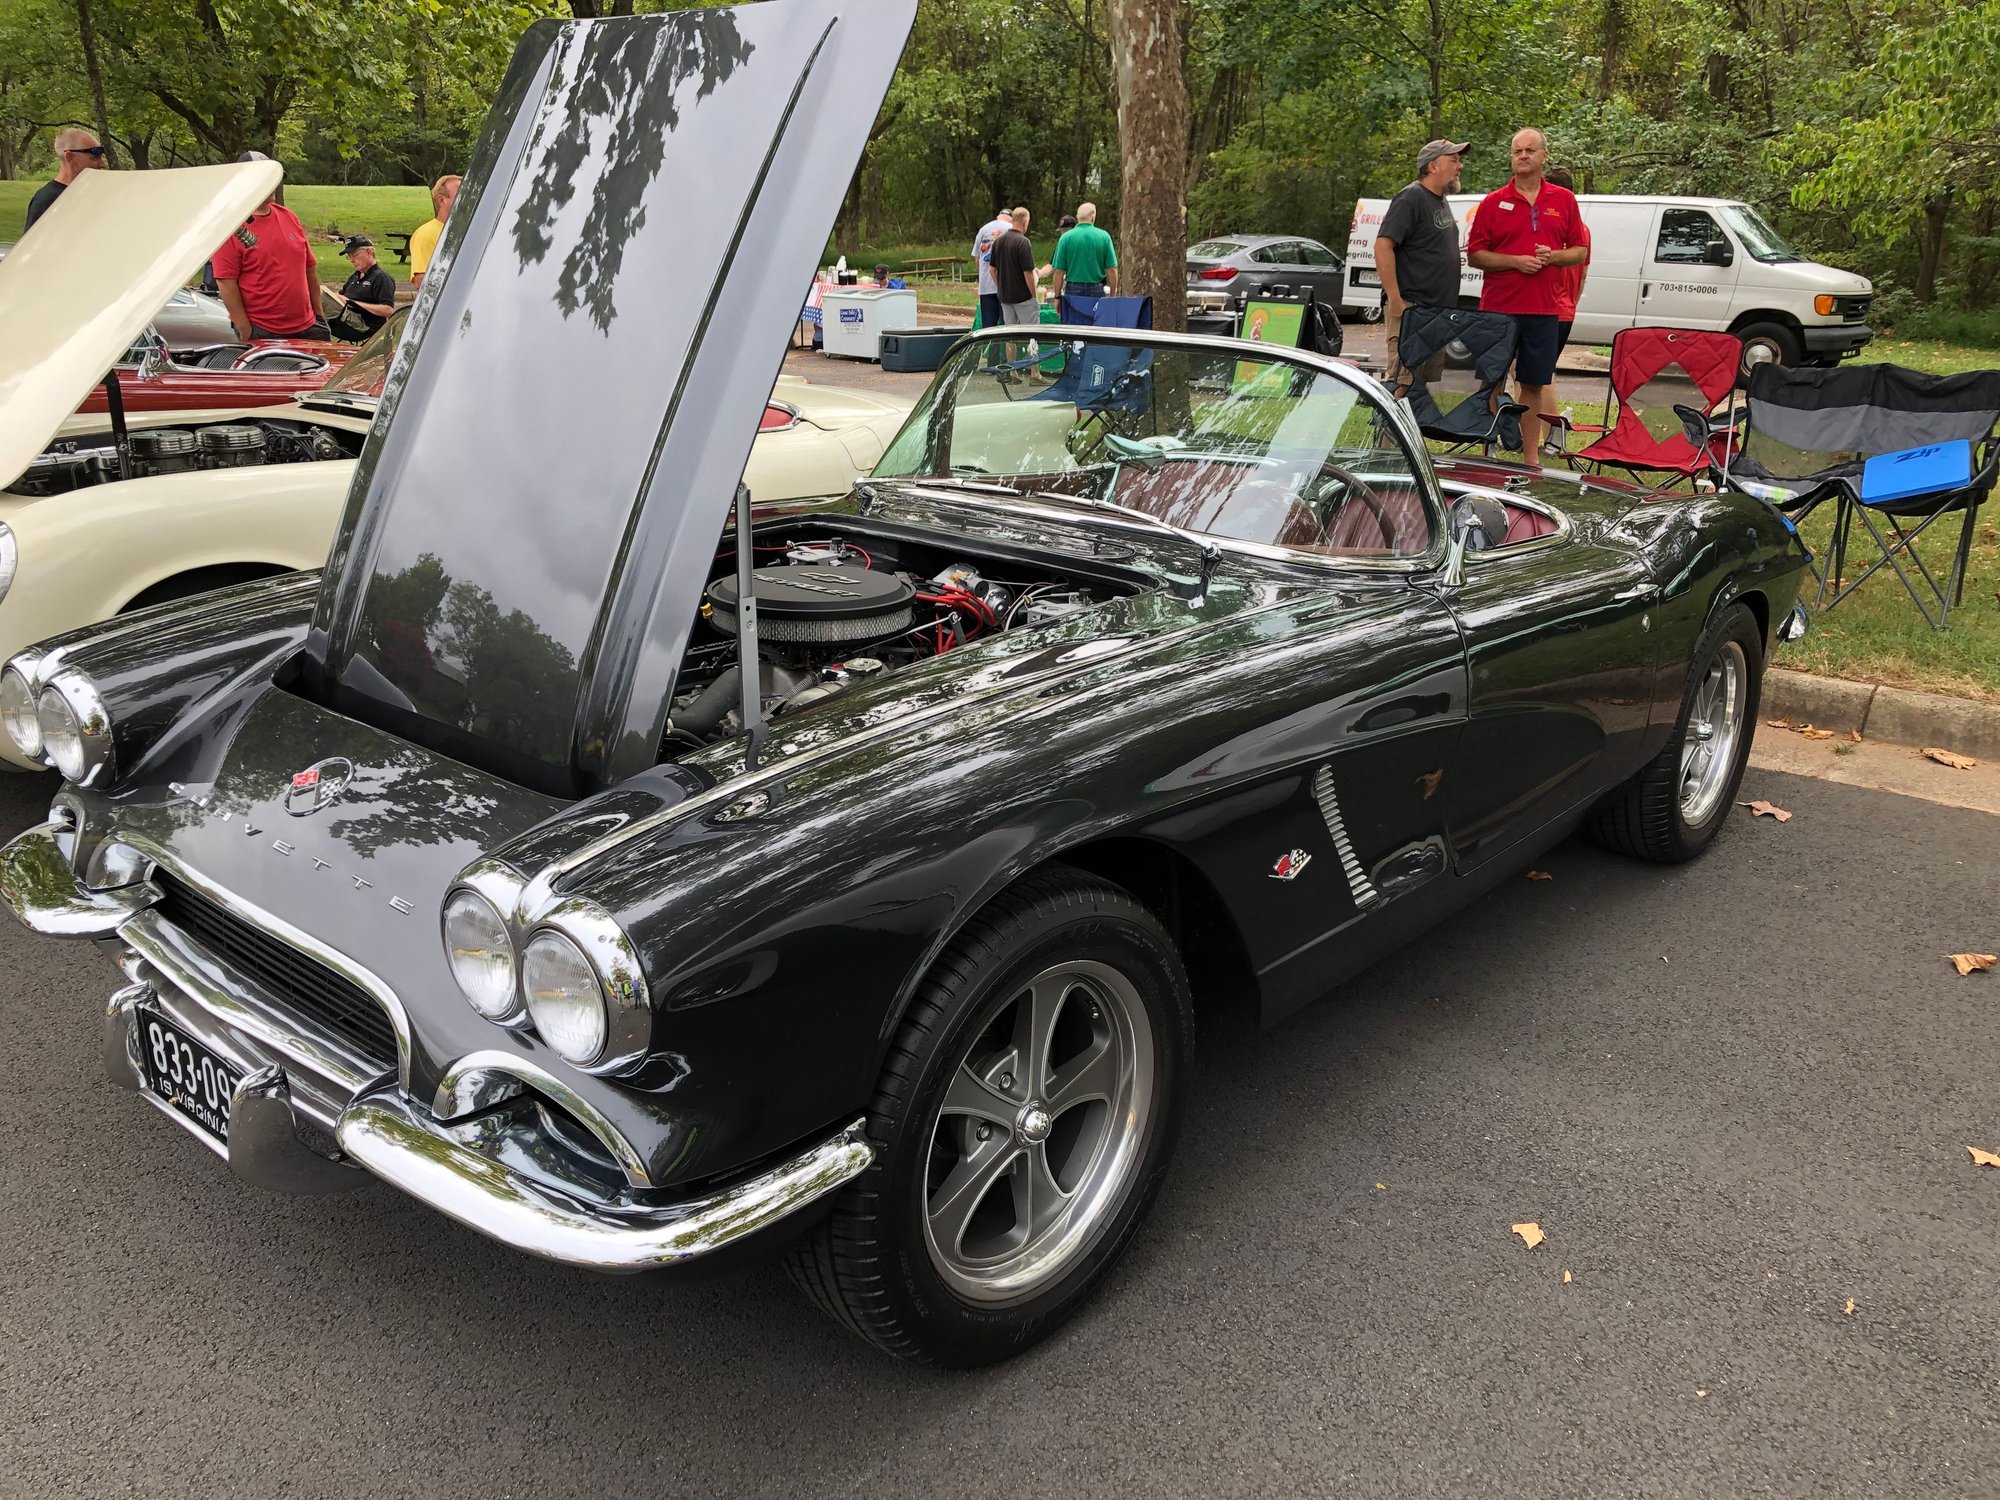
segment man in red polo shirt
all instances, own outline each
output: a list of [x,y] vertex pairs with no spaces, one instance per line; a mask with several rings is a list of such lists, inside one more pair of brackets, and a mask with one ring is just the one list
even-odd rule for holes
[[1507,184],[1484,198],[1476,209],[1467,241],[1467,262],[1485,273],[1481,309],[1510,314],[1518,329],[1515,371],[1519,398],[1530,414],[1523,422],[1524,450],[1536,453],[1548,430],[1539,415],[1545,411],[1560,344],[1561,277],[1554,269],[1582,264],[1589,255],[1579,207],[1572,192],[1545,181],[1543,170],[1549,155],[1544,134],[1530,126],[1514,134],[1510,148],[1513,177]]
[[297,217],[274,198],[264,200],[213,256],[211,264],[218,289],[239,338],[245,340],[277,338],[326,340],[331,335],[318,313],[319,289],[315,259],[308,237]]

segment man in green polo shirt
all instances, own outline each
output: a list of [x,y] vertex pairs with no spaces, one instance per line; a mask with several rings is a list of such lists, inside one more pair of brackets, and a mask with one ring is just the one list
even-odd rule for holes
[[1117,259],[1111,237],[1096,224],[1096,205],[1087,202],[1078,205],[1076,226],[1062,234],[1054,250],[1052,290],[1067,322],[1069,318],[1068,306],[1064,298],[1065,291],[1081,297],[1098,297],[1116,293],[1118,288]]

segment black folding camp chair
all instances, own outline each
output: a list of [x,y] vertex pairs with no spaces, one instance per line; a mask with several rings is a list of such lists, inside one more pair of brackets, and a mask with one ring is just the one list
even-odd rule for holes
[[[1424,436],[1454,446],[1478,447],[1489,456],[1497,449],[1522,449],[1521,419],[1527,408],[1507,395],[1503,386],[1514,359],[1517,325],[1507,315],[1467,309],[1419,306],[1406,309],[1399,328],[1398,359],[1408,378],[1393,388],[1395,396],[1407,400]],[[1445,412],[1421,377],[1422,366],[1455,342],[1470,353],[1478,389]]]
[[[1933,629],[1946,628],[1950,609],[1961,601],[1978,510],[2000,475],[2000,369],[1937,377],[1890,364],[1851,365],[1833,369],[1793,369],[1769,364],[1756,367],[1749,382],[1741,440],[1717,480],[1773,504],[1794,527],[1823,504],[1836,507],[1826,559],[1814,559],[1815,607],[1829,610],[1884,567],[1891,569]],[[1962,441],[1972,447],[1962,478],[1934,490],[1879,499],[1869,494],[1863,477],[1869,459]],[[1941,584],[1914,545],[1933,524],[1950,514],[1962,517],[1947,579]],[[1864,535],[1879,555],[1852,580],[1845,576],[1848,551]],[[1719,424],[1684,411],[1689,440],[1716,432]]]

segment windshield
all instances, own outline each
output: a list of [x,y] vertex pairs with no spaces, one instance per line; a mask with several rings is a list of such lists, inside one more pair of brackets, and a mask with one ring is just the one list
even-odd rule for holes
[[1250,343],[1224,349],[1124,343],[1108,331],[1037,346],[986,339],[963,344],[952,355],[874,471],[876,479],[930,480],[1004,507],[1010,493],[1089,504],[1107,502],[1207,536],[1339,556],[1416,556],[1428,551],[1434,534],[1421,463],[1406,446],[1385,400],[1331,374],[1258,353]]
[[1743,204],[1729,204],[1722,207],[1722,215],[1742,241],[1748,253],[1759,262],[1769,263],[1798,261],[1802,259],[1763,218],[1754,208]]
[[352,395],[379,396],[383,389],[391,358],[408,316],[408,308],[398,308],[384,325],[362,342],[353,357],[320,389]]

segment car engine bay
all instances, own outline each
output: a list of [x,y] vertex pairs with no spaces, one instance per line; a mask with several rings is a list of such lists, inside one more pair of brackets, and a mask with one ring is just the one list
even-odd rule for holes
[[[1141,583],[1110,570],[1052,569],[1044,561],[868,534],[865,538],[834,533],[822,526],[795,539],[758,531],[753,579],[762,712],[769,718],[793,714],[860,684],[1001,633],[1043,627],[1140,590]],[[707,588],[682,666],[662,753],[700,748],[741,734],[738,622],[739,588],[733,548],[717,554],[718,573]]]
[[364,437],[315,424],[273,419],[250,419],[195,427],[152,427],[133,430],[126,437],[124,461],[109,433],[65,441],[43,452],[5,493],[42,498],[124,479],[279,464],[336,460],[358,456]]

